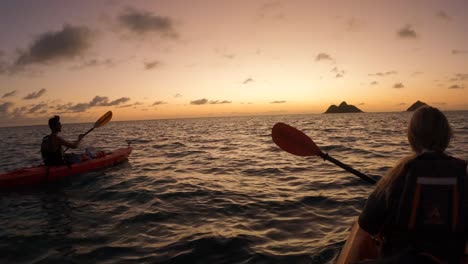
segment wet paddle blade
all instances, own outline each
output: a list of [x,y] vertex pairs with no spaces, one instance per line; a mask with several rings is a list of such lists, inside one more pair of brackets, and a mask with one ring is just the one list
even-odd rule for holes
[[294,155],[301,156],[310,156],[319,155],[321,152],[317,145],[312,141],[313,140],[301,131],[293,127],[286,124],[280,122],[274,125],[272,129],[272,138],[276,145],[282,149]]
[[104,114],[101,118],[98,119],[94,125],[94,128],[100,127],[108,123],[112,118],[112,111],[108,111],[108,112]]

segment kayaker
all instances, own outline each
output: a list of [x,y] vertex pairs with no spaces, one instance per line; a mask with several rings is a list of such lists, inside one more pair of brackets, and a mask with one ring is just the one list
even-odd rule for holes
[[[468,259],[467,231],[468,217],[468,189],[467,162],[447,155],[445,151],[452,137],[452,131],[447,119],[441,111],[434,107],[426,106],[420,108],[414,112],[408,127],[407,137],[414,154],[403,159],[379,181],[376,188],[369,197],[365,206],[359,218],[359,232],[378,243],[380,250],[379,259],[362,263],[460,263]],[[358,242],[353,246],[357,249],[365,244],[363,239],[360,246]]]
[[51,134],[44,137],[42,141],[41,148],[41,152],[44,164],[49,166],[54,165],[60,165],[80,162],[82,158],[80,155],[74,154],[64,154],[62,146],[69,148],[76,149],[84,135],[83,133],[78,136],[78,140],[70,142],[62,138],[59,134],[61,131],[62,126],[60,122],[60,117],[56,115],[48,120],[48,125],[51,130]]

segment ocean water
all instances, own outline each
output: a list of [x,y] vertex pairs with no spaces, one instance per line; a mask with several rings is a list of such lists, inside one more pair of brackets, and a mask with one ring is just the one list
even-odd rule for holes
[[[134,149],[128,161],[112,168],[73,177],[58,183],[18,190],[0,192],[0,263],[331,263],[343,245],[349,230],[373,188],[355,176],[317,157],[297,157],[280,150],[271,140],[271,128],[277,122],[285,122],[302,130],[311,137],[324,152],[371,176],[380,177],[401,158],[411,152],[404,133],[412,113],[378,113],[241,117],[115,122],[95,130],[85,138],[78,152],[89,146],[105,150],[110,150],[126,146],[129,141]],[[42,136],[49,132],[46,126],[0,128],[0,173],[40,163],[39,147]],[[462,159],[468,159],[468,112],[446,112],[456,135],[447,152]],[[90,128],[92,124],[64,124],[64,138],[73,139]]]

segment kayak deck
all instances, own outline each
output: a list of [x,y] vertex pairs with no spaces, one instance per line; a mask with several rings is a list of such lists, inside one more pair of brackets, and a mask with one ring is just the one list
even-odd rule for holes
[[0,175],[0,189],[6,189],[20,186],[33,185],[59,180],[74,175],[81,174],[109,167],[122,162],[126,160],[132,151],[133,147],[128,147],[115,150],[110,153],[98,158],[92,159],[69,165],[53,166],[48,167],[43,165],[39,166],[21,169],[6,173]]

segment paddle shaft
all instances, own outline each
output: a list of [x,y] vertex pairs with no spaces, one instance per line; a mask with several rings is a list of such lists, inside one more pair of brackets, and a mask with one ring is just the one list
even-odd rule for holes
[[82,138],[85,136],[93,130],[94,130],[95,127],[93,127],[87,131],[83,136]]
[[365,181],[371,184],[375,184],[376,182],[376,180],[356,170],[348,165],[345,164],[333,158],[327,154],[322,152],[319,152],[318,155],[319,156],[323,158],[325,160],[327,160],[342,168],[347,171],[359,177]]

